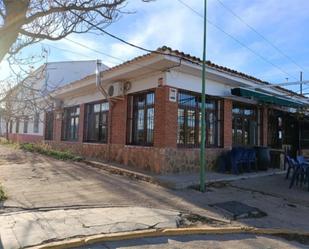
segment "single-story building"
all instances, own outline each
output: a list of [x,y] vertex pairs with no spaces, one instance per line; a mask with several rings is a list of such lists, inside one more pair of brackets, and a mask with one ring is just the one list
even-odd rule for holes
[[[43,140],[54,148],[71,151],[86,157],[109,161],[161,174],[175,172],[197,171],[199,167],[199,149],[201,133],[200,119],[201,115],[201,79],[202,61],[198,58],[167,47],[163,47],[154,52],[140,56],[124,63],[102,71],[99,80],[103,90],[99,91],[97,75],[93,74],[58,88],[52,95],[57,99],[54,109],[45,114]],[[309,148],[309,123],[306,119],[308,102],[306,97],[278,86],[273,85],[237,71],[207,62],[206,78],[206,159],[210,168],[214,167],[219,155],[235,146],[267,146],[275,150],[288,147],[295,153],[301,149]]]

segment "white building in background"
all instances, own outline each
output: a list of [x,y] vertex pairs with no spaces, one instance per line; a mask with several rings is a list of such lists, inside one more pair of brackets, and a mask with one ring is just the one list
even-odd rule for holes
[[[32,88],[39,89],[47,93],[65,85],[69,84],[75,81],[80,80],[94,73],[96,69],[96,60],[89,60],[87,61],[71,61],[49,62],[44,64],[32,73],[34,74],[26,78],[25,82],[30,81],[27,85],[31,85]],[[24,118],[14,118],[9,125],[9,135],[15,140],[21,139],[24,141],[40,141],[43,137],[44,128],[43,124],[44,118],[44,111],[31,110],[31,113],[27,114]],[[1,134],[6,134],[5,122],[0,122],[0,130]],[[104,64],[102,67],[103,70],[107,68]]]

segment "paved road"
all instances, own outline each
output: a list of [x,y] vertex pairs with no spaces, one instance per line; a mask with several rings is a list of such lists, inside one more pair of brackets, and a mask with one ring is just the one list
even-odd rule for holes
[[147,238],[138,240],[134,240],[115,242],[108,242],[95,245],[86,246],[78,249],[125,249],[197,249],[230,249],[234,248],[243,249],[293,249],[308,248],[308,245],[301,244],[297,242],[293,242],[274,237],[234,234],[236,235],[199,235],[191,236],[171,237],[151,238]]

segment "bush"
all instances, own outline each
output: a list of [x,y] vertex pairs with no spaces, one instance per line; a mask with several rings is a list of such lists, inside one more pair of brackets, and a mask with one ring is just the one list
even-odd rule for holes
[[2,137],[0,137],[0,144],[8,146],[15,148],[18,148],[19,147],[18,144],[8,140],[6,138]]
[[0,186],[0,201],[3,201],[7,199],[7,197],[1,185]]
[[66,160],[81,161],[82,159],[82,157],[77,156],[68,151],[59,151],[51,149],[50,146],[49,146],[45,144],[36,144],[28,143],[24,143],[20,145],[20,148],[26,151],[33,152],[37,152],[37,153],[49,156],[55,158],[59,160]]

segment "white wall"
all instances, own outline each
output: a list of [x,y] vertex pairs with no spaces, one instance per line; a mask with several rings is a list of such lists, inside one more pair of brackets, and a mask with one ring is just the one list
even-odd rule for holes
[[[46,74],[45,83],[49,86],[58,87],[63,86],[74,81],[80,80],[86,77],[86,76],[94,74],[96,69],[96,60],[90,61],[78,61],[56,62],[52,62],[47,64],[46,69]],[[107,66],[101,65],[103,70],[107,68]]]
[[[128,92],[128,95],[129,94],[146,90],[154,88],[158,86],[158,79],[165,76],[164,75],[163,73],[155,73],[157,74],[150,75],[145,77],[133,79],[130,80],[131,84],[131,88]],[[87,92],[84,91],[80,93],[84,95],[76,96],[78,95],[67,97],[64,101],[64,106],[66,107],[71,106],[88,103],[96,101],[103,100],[104,98],[103,94],[96,89]],[[93,85],[95,85],[95,82],[93,82]]]
[[[33,118],[35,118],[31,115],[28,116],[29,120],[28,121],[28,132],[26,133],[22,132],[24,131],[24,123],[22,119],[19,122],[19,130],[18,134],[25,134],[32,135],[43,136],[44,126],[44,113],[42,113],[40,114],[39,125],[39,129],[37,133],[34,132],[34,125]],[[16,132],[16,122],[14,119],[12,129],[12,134],[15,134]]]
[[[202,91],[201,86],[202,86],[201,77],[199,77],[189,74],[173,70],[169,70],[171,71],[166,73],[166,84],[173,87],[195,92],[200,92]],[[216,96],[227,96],[231,95],[230,91],[232,87],[230,86],[214,80],[207,78],[206,90],[206,94]]]

